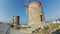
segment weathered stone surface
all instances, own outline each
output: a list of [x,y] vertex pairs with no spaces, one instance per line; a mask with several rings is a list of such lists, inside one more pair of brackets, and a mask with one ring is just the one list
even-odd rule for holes
[[[28,11],[29,21],[29,25],[41,24],[42,24],[45,19],[44,20],[44,16],[42,11],[42,7],[40,3],[38,2],[32,2],[30,3],[29,3],[28,7]],[[31,4],[32,4],[32,5],[31,6]]]

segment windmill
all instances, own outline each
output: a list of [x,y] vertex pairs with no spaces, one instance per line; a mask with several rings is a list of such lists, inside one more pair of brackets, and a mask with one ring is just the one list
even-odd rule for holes
[[[26,9],[26,14],[27,18],[29,18],[28,15],[29,15],[28,6],[29,3],[34,1],[38,1],[36,0],[29,0],[31,1],[27,0],[26,1],[26,5],[24,6]],[[29,19],[26,20],[29,21]]]
[[38,1],[36,0],[23,0],[25,1],[25,5],[20,5],[20,7],[24,7],[26,10],[26,16],[27,18],[26,19],[28,21],[30,20],[28,19],[27,19],[28,17],[29,19],[28,15],[29,17],[29,13],[28,8],[29,3]]

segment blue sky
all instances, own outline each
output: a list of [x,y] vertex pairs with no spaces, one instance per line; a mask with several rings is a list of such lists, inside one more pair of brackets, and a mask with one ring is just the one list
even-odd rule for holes
[[[27,23],[26,8],[24,7],[26,4],[26,0],[0,0],[0,21],[7,22],[13,21],[12,20],[13,16],[18,15],[20,16],[20,19],[21,23]],[[40,1],[42,3],[43,13],[44,11],[45,20],[48,21],[60,18],[60,0],[37,0]],[[31,1],[33,0],[28,0]]]

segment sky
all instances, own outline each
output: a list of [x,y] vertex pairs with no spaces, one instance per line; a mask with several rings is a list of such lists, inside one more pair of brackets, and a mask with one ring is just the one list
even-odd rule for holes
[[[19,15],[20,17],[20,23],[24,24],[28,22],[27,16],[26,13],[26,8],[23,6],[26,6],[27,0],[0,0],[0,21],[5,22],[11,22],[13,18],[13,16]],[[49,21],[54,20],[60,18],[60,0],[36,0],[42,3],[42,6],[45,18],[45,21]],[[35,1],[33,0],[28,0],[28,2]]]

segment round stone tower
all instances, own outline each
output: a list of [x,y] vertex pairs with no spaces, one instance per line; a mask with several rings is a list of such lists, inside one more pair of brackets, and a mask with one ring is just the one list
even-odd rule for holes
[[28,26],[29,25],[41,24],[45,21],[43,12],[42,7],[40,2],[30,2],[28,5],[27,9],[28,11],[29,22]]
[[19,24],[19,16],[13,16],[13,24],[14,26],[18,26]]

